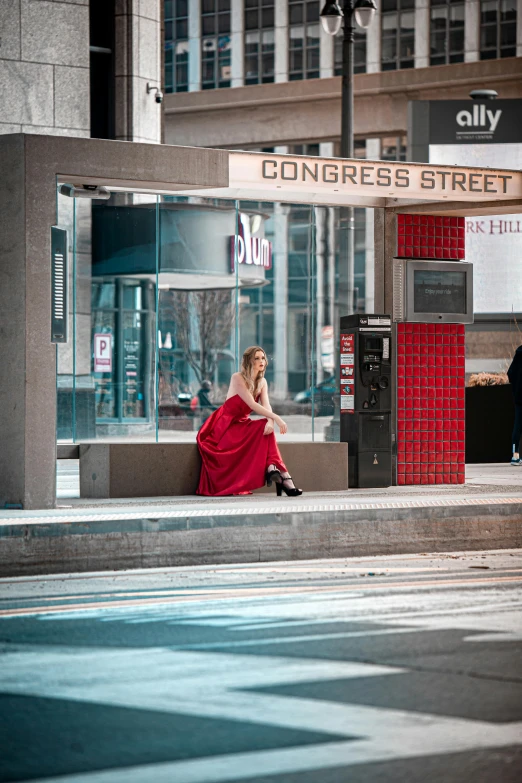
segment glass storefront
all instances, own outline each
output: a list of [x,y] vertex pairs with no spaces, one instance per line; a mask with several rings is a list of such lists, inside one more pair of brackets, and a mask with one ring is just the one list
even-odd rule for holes
[[[347,289],[339,284],[340,221],[337,209],[304,205],[116,192],[106,201],[70,198],[58,193],[58,226],[68,229],[70,270],[70,338],[67,344],[57,346],[57,375],[58,441],[80,442],[93,440],[194,441],[201,422],[225,399],[231,374],[239,368],[242,353],[250,344],[262,345],[270,361],[266,374],[272,406],[289,423],[289,440],[338,440],[335,416],[334,329],[342,303],[338,301],[339,292]],[[355,309],[365,310],[365,210],[355,210],[355,285],[353,293]]]

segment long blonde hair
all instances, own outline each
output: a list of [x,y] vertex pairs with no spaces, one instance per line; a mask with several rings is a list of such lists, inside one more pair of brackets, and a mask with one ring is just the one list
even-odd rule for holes
[[248,389],[254,398],[256,397],[259,390],[260,383],[264,377],[264,372],[259,372],[256,378],[252,380],[252,368],[255,356],[259,350],[263,353],[265,360],[265,371],[268,364],[266,353],[262,347],[258,346],[251,346],[243,353],[241,368],[240,372]]

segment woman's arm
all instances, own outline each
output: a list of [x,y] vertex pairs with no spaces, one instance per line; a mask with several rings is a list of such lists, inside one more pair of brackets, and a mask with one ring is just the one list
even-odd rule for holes
[[252,395],[248,390],[240,373],[234,373],[231,379],[231,383],[233,391],[238,394],[251,409],[251,410],[259,415],[264,416],[275,421],[278,425],[282,434],[284,434],[287,430],[287,426],[283,420],[269,408],[267,408],[260,404],[256,403]]
[[261,405],[267,409],[267,410],[272,411],[272,409],[269,401],[268,390],[268,385],[266,379],[263,379],[263,383],[261,389],[260,395],[261,401]]
[[[261,403],[267,410],[272,410],[269,400],[268,393],[268,385],[266,379],[263,379],[260,395],[261,397]],[[269,419],[266,424],[264,431],[264,435],[268,435],[274,433],[274,422]]]

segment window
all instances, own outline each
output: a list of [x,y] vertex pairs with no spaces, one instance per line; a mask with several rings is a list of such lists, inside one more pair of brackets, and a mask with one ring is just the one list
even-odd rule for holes
[[516,27],[517,5],[516,0],[490,0],[481,3],[480,36],[480,56],[481,60],[516,56]]
[[274,82],[275,76],[274,70],[275,60],[275,35],[274,0],[245,0],[245,84],[252,84]]
[[319,78],[320,72],[320,40],[319,3],[315,0],[289,0],[289,80],[295,80]]
[[[354,38],[354,73],[366,73],[366,32],[360,32],[356,28]],[[341,31],[334,39],[334,75],[342,75],[342,58],[343,36]]]
[[460,1],[450,0],[431,0],[430,23],[430,65],[438,65],[464,61],[464,25],[465,3]]
[[305,144],[296,144],[288,146],[288,153],[294,155],[299,155],[311,157],[320,155],[320,147],[318,143],[309,143]]
[[407,143],[406,137],[397,137],[382,138],[381,142],[381,152],[380,159],[382,160],[395,161],[406,161]]
[[414,67],[414,32],[415,0],[383,0],[381,7],[382,11],[381,18],[381,41],[382,45],[381,66],[383,71]]
[[201,0],[201,21],[202,47],[201,51],[202,79],[202,89],[210,89],[230,87],[231,69],[231,40],[230,36],[231,24],[231,0]]
[[165,0],[165,92],[183,92],[188,91],[188,76],[189,54],[188,31],[188,0]]

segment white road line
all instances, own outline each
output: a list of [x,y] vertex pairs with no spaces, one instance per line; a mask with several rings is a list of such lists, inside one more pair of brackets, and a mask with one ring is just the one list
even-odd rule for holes
[[522,731],[522,723],[500,726],[484,725],[480,732],[473,727],[465,734],[455,734],[445,728],[441,731],[434,723],[429,726],[411,727],[409,740],[403,748],[404,736],[383,738],[345,742],[335,742],[273,750],[231,754],[187,761],[152,764],[33,780],[32,783],[135,783],[227,783],[252,777],[301,773],[317,770],[319,780],[320,771],[334,768],[402,759],[420,758],[432,755],[507,747],[519,744]]
[[83,702],[249,723],[354,738],[348,742],[334,742],[294,748],[237,754],[54,778],[72,783],[173,783],[222,783],[251,775],[295,773],[380,760],[400,759],[513,745],[522,742],[522,723],[498,724],[418,712],[257,693],[252,688],[373,676],[391,676],[408,671],[402,668],[358,663],[276,657],[169,651],[161,648],[113,650],[63,648],[45,651],[40,648],[30,652],[15,652],[4,655],[0,675],[2,692],[66,699]]

